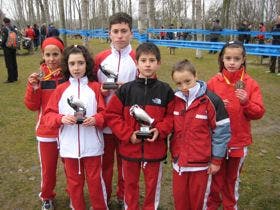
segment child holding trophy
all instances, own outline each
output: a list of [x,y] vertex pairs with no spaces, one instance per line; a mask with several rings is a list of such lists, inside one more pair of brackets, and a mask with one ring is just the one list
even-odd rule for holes
[[165,160],[167,151],[166,137],[172,130],[173,111],[174,105],[173,101],[174,95],[173,91],[168,84],[158,80],[156,76],[156,72],[160,67],[161,58],[159,48],[152,43],[141,43],[136,50],[136,62],[139,72],[139,76],[136,80],[123,84],[112,97],[107,107],[106,116],[106,122],[120,141],[119,150],[122,161],[122,166],[124,181],[124,202],[127,209],[131,210],[135,210],[139,209],[139,180],[141,169],[144,174],[146,192],[142,209],[157,209],[160,195],[160,182],[162,175],[162,161]]
[[51,37],[44,40],[41,47],[43,62],[40,66],[39,72],[32,73],[28,78],[28,81],[24,101],[26,107],[32,111],[38,111],[38,118],[36,128],[36,136],[38,143],[38,151],[41,169],[41,192],[38,194],[42,201],[42,210],[50,210],[54,209],[53,204],[53,200],[55,197],[56,173],[58,154],[57,138],[58,134],[58,129],[55,129],[47,127],[46,122],[43,118],[47,103],[51,95],[58,85],[64,81],[61,72],[61,59],[64,46],[63,42],[58,38]]
[[178,61],[173,67],[172,72],[172,78],[177,88],[175,94],[174,123],[174,134],[170,144],[173,163],[173,191],[175,210],[196,209],[204,209],[207,192],[207,183],[209,178],[219,170],[222,160],[225,156],[226,152],[226,147],[230,137],[230,124],[228,116],[222,100],[212,92],[208,90],[205,82],[197,79],[196,70],[192,63],[187,60]]
[[91,204],[94,209],[107,210],[107,200],[105,187],[101,171],[102,155],[104,151],[104,144],[102,131],[104,120],[102,112],[106,106],[101,92],[99,83],[95,82],[92,70],[93,64],[90,53],[84,46],[73,45],[66,48],[63,54],[62,67],[62,72],[66,82],[57,87],[55,91],[52,95],[47,106],[45,116],[49,126],[60,130],[59,135],[59,141],[60,155],[63,159],[67,183],[67,189],[71,202],[72,208],[78,210],[83,210],[86,208],[83,190],[85,181],[87,182]]
[[227,157],[222,163],[220,171],[213,176],[210,194],[207,205],[207,209],[211,210],[218,209],[222,202],[224,209],[236,209],[237,207],[238,194],[239,178],[244,161],[247,154],[248,147],[252,142],[251,127],[250,122],[253,120],[259,119],[263,116],[265,111],[261,93],[259,86],[256,81],[251,78],[246,71],[246,52],[242,43],[235,41],[226,43],[220,52],[218,59],[220,72],[208,81],[208,88],[221,97],[229,114],[231,130],[232,134],[227,149]]

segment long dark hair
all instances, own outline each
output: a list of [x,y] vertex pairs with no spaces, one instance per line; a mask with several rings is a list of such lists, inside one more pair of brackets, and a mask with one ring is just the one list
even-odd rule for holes
[[[246,55],[246,51],[244,46],[242,42],[236,41],[229,41],[231,42],[227,42],[223,47],[220,52],[218,58],[219,70],[221,73],[224,67],[223,57],[225,52],[225,49],[228,48],[238,48],[242,49],[242,54],[244,58]],[[246,67],[246,60],[244,60],[243,66]]]
[[86,70],[85,74],[88,78],[89,81],[94,81],[95,79],[93,72],[94,60],[93,62],[92,56],[89,52],[87,48],[81,45],[72,45],[64,49],[63,56],[61,65],[62,67],[62,73],[64,77],[65,80],[69,80],[70,76],[71,76],[68,65],[68,61],[70,54],[81,54],[84,56],[86,63]]

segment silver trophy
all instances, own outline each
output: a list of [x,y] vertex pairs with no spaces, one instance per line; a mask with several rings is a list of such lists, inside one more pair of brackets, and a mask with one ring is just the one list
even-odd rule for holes
[[79,99],[74,99],[73,95],[72,97],[71,95],[70,98],[67,98],[67,101],[71,108],[72,107],[75,111],[74,116],[75,116],[77,120],[76,119],[76,124],[82,124],[85,118],[86,113],[86,109],[84,103]]
[[137,105],[133,105],[130,109],[130,115],[133,116],[140,125],[140,131],[136,134],[137,138],[141,139],[150,138],[154,135],[153,134],[150,130],[151,125],[154,121],[154,119],[149,116],[144,110]]
[[100,65],[100,70],[101,70],[103,74],[107,76],[107,78],[106,82],[104,82],[102,86],[104,90],[105,89],[116,89],[118,88],[118,84],[115,82],[117,82],[118,74],[117,74],[114,72],[109,68],[105,68],[105,67]]

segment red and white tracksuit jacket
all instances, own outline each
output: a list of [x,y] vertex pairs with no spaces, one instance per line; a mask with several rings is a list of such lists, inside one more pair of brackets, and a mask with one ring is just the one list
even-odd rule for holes
[[[98,82],[102,84],[108,78],[102,72],[99,68],[100,65],[105,67],[118,74],[117,82],[121,83],[125,83],[131,81],[135,79],[137,74],[137,70],[135,60],[135,53],[132,49],[131,45],[129,45],[123,49],[119,51],[115,49],[112,44],[111,49],[109,49],[104,51],[96,55],[95,60],[94,58],[95,64],[94,70],[97,76]],[[118,154],[118,140],[114,134],[113,136],[110,127],[106,127],[103,131],[104,135],[104,141],[105,145],[103,159],[103,175],[105,182],[107,193],[108,199],[109,201],[111,196],[112,190],[112,183],[115,152],[117,153],[117,158],[118,178],[117,189],[116,194],[118,199],[123,200],[123,185],[122,168],[121,160]],[[109,96],[105,97],[105,100],[107,104],[114,93],[111,89]]]
[[[99,83],[95,82],[89,82],[87,77],[76,79],[70,77],[68,81],[58,86],[54,93],[52,95],[46,109],[45,117],[50,127],[56,128],[60,128],[59,139],[60,156],[64,159],[65,170],[67,181],[67,190],[70,196],[73,207],[77,210],[86,208],[83,196],[83,191],[85,176],[88,185],[91,203],[94,209],[107,209],[106,200],[106,193],[104,190],[101,168],[101,156],[103,153],[104,146],[102,130],[104,122],[103,112],[105,108],[105,103],[101,93]],[[75,110],[68,104],[68,100],[71,97],[82,101],[86,109],[86,117],[95,117],[96,122],[95,126],[88,126],[86,127],[81,124],[70,125],[62,124],[61,120],[64,115],[74,115]]]
[[[41,171],[41,191],[39,195],[42,200],[52,199],[56,196],[54,190],[56,183],[56,172],[58,155],[57,140],[58,133],[58,129],[49,128],[43,118],[45,109],[49,100],[50,96],[56,88],[58,84],[63,82],[62,76],[60,73],[53,75],[49,78],[51,79],[41,81],[38,85],[38,89],[34,89],[28,82],[25,94],[24,101],[25,105],[29,110],[38,112],[37,118],[36,129],[36,137],[38,141],[38,152],[40,161]],[[45,63],[40,66],[40,70],[46,75],[52,73]]]
[[176,210],[194,209],[202,209],[207,195],[206,190],[208,177],[207,170],[208,166],[211,162],[216,165],[221,165],[221,159],[225,157],[227,144],[230,138],[230,123],[227,112],[221,99],[215,94],[207,89],[204,81],[197,81],[196,85],[189,90],[188,96],[186,96],[180,91],[175,92],[174,125],[174,135],[171,141],[171,152],[173,160],[173,192],[175,207]]
[[[247,147],[252,143],[251,124],[251,120],[260,119],[264,114],[265,110],[260,89],[256,81],[251,78],[246,72],[244,66],[241,69],[235,72],[230,72],[225,69],[209,80],[208,84],[208,88],[218,95],[224,100],[228,100],[229,102],[226,108],[228,112],[230,120],[230,124],[232,133],[230,141],[228,145],[227,158],[223,163],[221,169],[217,174],[213,176],[211,191],[208,201],[208,209],[217,209],[219,205],[223,202],[224,209],[237,209],[239,177],[244,160],[247,153]],[[248,101],[242,105],[235,94],[235,84],[238,80],[242,80],[245,85],[245,89],[248,95]],[[222,195],[222,202],[220,198],[220,192]]]
[[[125,183],[124,196],[125,208],[128,210],[134,210],[139,209],[138,203],[139,195],[139,175],[142,167],[144,173],[146,192],[144,200],[143,209],[157,209],[160,192],[161,169],[162,167],[160,162],[166,158],[167,148],[166,137],[171,132],[173,125],[174,94],[173,91],[168,84],[155,79],[138,78],[121,86],[116,93],[111,99],[107,107],[106,114],[106,122],[120,141],[119,149],[123,162],[123,170]],[[159,136],[154,142],[149,142],[143,141],[137,144],[131,144],[130,139],[132,133],[140,128],[139,124],[134,117],[130,115],[130,108],[136,104],[138,105],[147,112],[150,117],[155,118],[152,127],[158,128]]]

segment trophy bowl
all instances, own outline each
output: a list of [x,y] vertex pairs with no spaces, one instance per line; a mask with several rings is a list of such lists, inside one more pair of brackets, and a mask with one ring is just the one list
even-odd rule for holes
[[152,138],[153,134],[150,130],[150,128],[152,124],[154,121],[154,119],[149,116],[146,111],[141,108],[137,105],[133,105],[130,109],[130,113],[132,117],[133,116],[140,125],[140,129],[139,130],[136,134],[136,137],[140,139]]
[[71,98],[67,98],[67,102],[70,106],[71,107],[73,108],[75,112],[74,111],[74,115],[76,118],[76,124],[82,124],[85,118],[86,113],[86,109],[84,103],[79,99],[74,99],[74,96],[69,97]]
[[100,65],[100,69],[105,76],[107,77],[106,82],[103,83],[102,86],[103,89],[116,89],[118,88],[118,84],[116,83],[118,76],[118,74],[117,74],[109,68],[107,67],[106,69],[105,67]]

